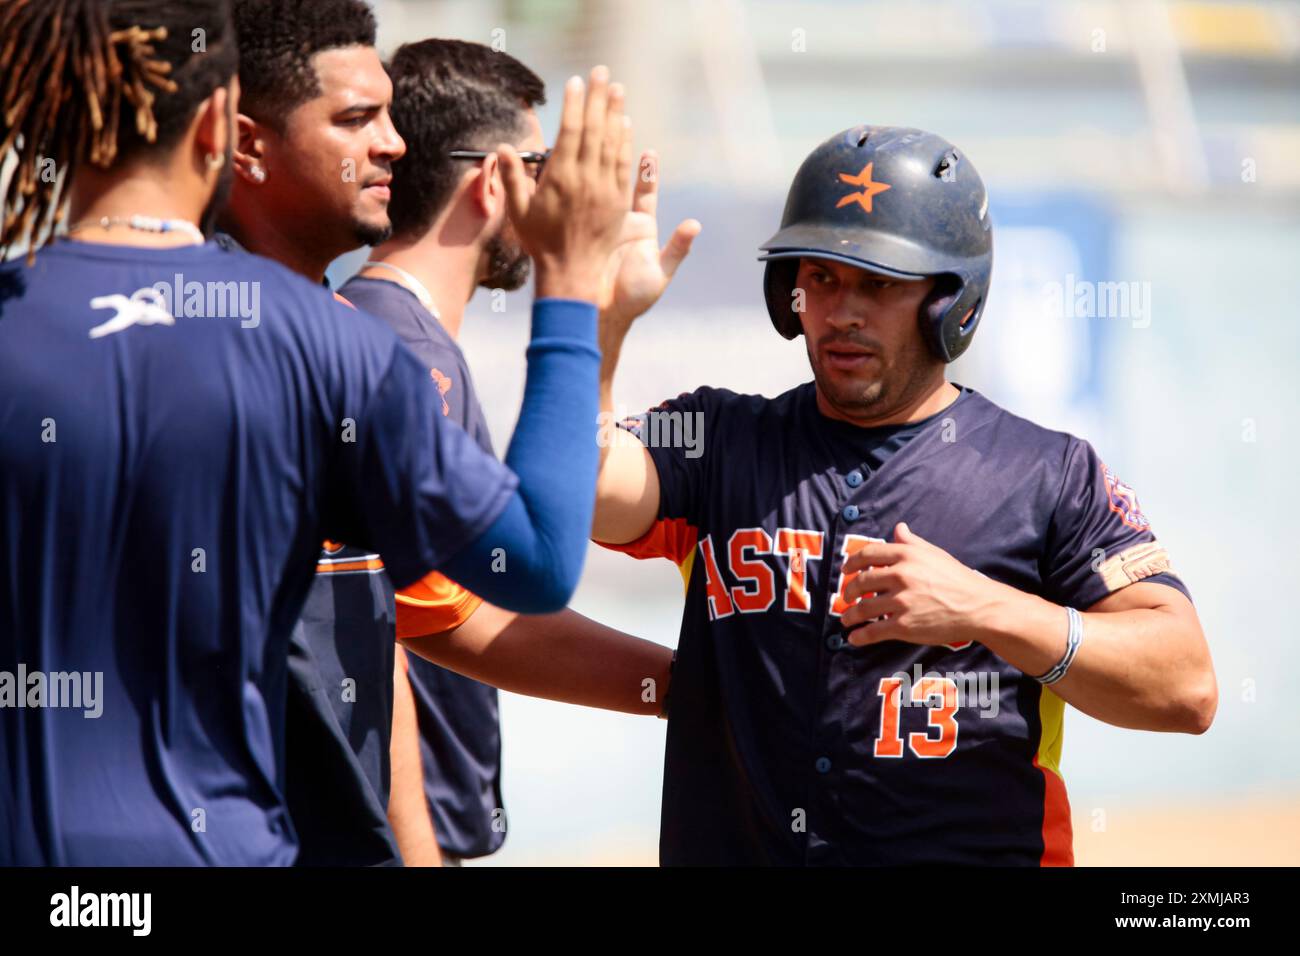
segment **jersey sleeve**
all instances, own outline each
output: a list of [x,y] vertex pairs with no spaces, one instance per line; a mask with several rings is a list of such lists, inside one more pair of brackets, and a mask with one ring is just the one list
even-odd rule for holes
[[645,445],[655,466],[660,486],[660,502],[656,520],[644,535],[634,541],[618,544],[599,542],[603,547],[641,559],[666,558],[676,563],[686,576],[697,541],[701,515],[709,484],[707,438],[715,431],[720,410],[715,389],[702,388],[666,401],[643,413],[619,422],[618,427],[634,435]]
[[396,635],[399,640],[447,631],[459,626],[469,619],[483,602],[479,597],[437,572],[432,572],[396,594]]
[[1190,598],[1187,588],[1173,570],[1169,556],[1156,537],[1147,518],[1140,509],[1136,492],[1105,465],[1089,443],[1072,438],[1065,459],[1062,486],[1051,521],[1043,567],[1043,579],[1048,599],[1083,610],[1117,590],[1142,580],[1171,586]]
[[510,469],[480,448],[462,429],[444,419],[435,407],[437,392],[428,386],[429,371],[393,338],[390,363],[370,394],[352,399],[364,407],[338,409],[336,451],[328,491],[331,538],[364,543],[380,552],[395,587],[402,589],[423,577],[479,537],[501,515],[519,483]]

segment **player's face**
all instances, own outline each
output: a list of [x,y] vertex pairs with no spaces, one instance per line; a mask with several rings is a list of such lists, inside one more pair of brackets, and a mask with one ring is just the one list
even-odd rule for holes
[[311,234],[321,250],[336,255],[361,245],[373,245],[385,240],[391,230],[388,209],[392,163],[405,153],[405,145],[388,115],[393,88],[376,51],[372,47],[354,46],[318,52],[313,59],[321,94],[295,109],[287,119],[283,136],[273,136],[266,162],[272,174],[268,181],[278,213],[299,223],[311,223]]
[[[485,248],[486,258],[485,274],[479,283],[480,287],[511,291],[521,288],[527,280],[530,269],[530,260],[521,245],[511,222],[503,214],[500,229],[487,243]],[[524,115],[524,134],[512,143],[518,151],[544,152],[546,148],[545,141],[540,122],[534,110],[529,108]],[[529,164],[530,183],[537,174],[537,167],[533,164]]]
[[903,281],[831,260],[802,259],[795,286],[804,292],[804,309],[800,316],[809,357],[820,396],[833,412],[848,419],[879,420],[909,402],[932,383],[937,370],[941,376],[942,364],[933,357],[923,340],[918,319],[921,304],[934,287],[935,280]]

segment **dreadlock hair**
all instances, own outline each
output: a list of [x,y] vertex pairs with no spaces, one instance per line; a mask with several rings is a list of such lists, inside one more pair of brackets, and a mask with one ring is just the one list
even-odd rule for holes
[[0,260],[15,245],[27,243],[31,262],[43,235],[48,237],[66,216],[71,182],[83,161],[106,171],[139,157],[165,157],[184,134],[203,100],[232,77],[239,63],[226,0],[0,0],[0,164],[15,156],[7,177],[0,175]]
[[374,47],[376,39],[376,20],[366,0],[233,0],[233,16],[241,53],[240,74],[240,112],[283,133],[286,119],[297,107],[322,94],[312,58],[319,52],[352,46]]

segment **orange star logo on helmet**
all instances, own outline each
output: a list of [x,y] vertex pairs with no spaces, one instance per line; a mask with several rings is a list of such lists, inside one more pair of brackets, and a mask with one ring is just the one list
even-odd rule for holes
[[862,191],[849,194],[842,197],[837,204],[836,208],[840,208],[850,203],[855,202],[859,203],[867,214],[872,212],[872,198],[877,194],[892,188],[890,184],[873,181],[873,163],[867,163],[859,173],[855,175],[840,172],[839,177],[843,183],[862,187]]

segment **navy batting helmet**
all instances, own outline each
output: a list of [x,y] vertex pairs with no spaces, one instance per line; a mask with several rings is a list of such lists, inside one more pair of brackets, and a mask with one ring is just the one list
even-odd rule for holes
[[992,267],[992,239],[986,187],[966,156],[940,136],[909,128],[861,126],[837,134],[815,149],[802,164],[790,188],[779,231],[763,246],[760,259],[767,262],[763,289],[772,323],[783,336],[792,340],[803,331],[793,305],[798,259],[805,257],[832,259],[905,280],[937,276],[936,288],[921,307],[920,324],[929,346],[944,362],[952,362],[968,347],[986,302]]

